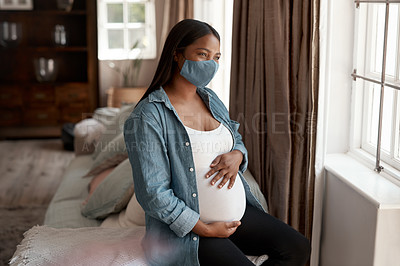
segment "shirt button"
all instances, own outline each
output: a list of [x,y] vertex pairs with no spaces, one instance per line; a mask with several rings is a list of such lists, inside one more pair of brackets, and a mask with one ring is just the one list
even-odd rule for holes
[[188,146],[191,144],[188,142],[186,142],[185,145]]
[[196,241],[197,241],[198,238],[197,237],[193,237],[193,240]]
[[197,195],[198,194],[194,193],[191,195],[195,198]]
[[195,170],[191,167],[190,169],[189,167],[189,171],[192,172]]

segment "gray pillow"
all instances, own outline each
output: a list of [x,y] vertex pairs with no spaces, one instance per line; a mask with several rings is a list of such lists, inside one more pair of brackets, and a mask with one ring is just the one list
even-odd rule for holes
[[267,202],[263,194],[260,189],[259,185],[258,184],[249,170],[247,169],[243,174],[243,176],[246,180],[250,187],[250,189],[252,193],[258,200],[266,212],[268,213],[268,207]]
[[95,146],[95,150],[92,155],[92,158],[95,159],[107,145],[111,141],[118,135],[123,132],[123,127],[126,120],[129,116],[133,110],[135,106],[134,104],[130,105],[123,105],[120,109],[114,116],[109,116],[109,121],[102,121],[106,129],[103,132],[99,140]]
[[128,158],[126,159],[115,168],[99,185],[89,198],[86,204],[82,204],[81,212],[85,217],[93,219],[102,219],[113,213],[118,213],[126,207],[132,196],[134,191],[134,186],[131,166]]
[[124,137],[123,133],[118,134],[113,140],[109,142],[96,158],[92,166],[88,172],[84,177],[87,177],[97,175],[103,171],[109,168],[116,166],[128,157],[125,144]]

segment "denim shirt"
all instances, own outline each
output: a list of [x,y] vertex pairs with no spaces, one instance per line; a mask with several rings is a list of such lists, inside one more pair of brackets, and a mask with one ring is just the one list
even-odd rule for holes
[[[199,207],[194,162],[189,137],[182,122],[164,90],[161,86],[160,88],[151,93],[137,105],[124,124],[124,137],[131,165],[137,200],[144,209],[146,218],[146,236],[142,242],[149,265],[199,265],[198,252],[199,236],[191,231],[199,219]],[[230,119],[228,111],[218,97],[210,88],[197,88],[197,92],[215,119],[227,127],[233,136],[233,148],[242,152],[243,158],[239,168],[239,175],[244,185],[247,203],[262,210],[262,206],[250,191],[250,187],[242,175],[248,165],[247,151],[238,132],[239,123]]]

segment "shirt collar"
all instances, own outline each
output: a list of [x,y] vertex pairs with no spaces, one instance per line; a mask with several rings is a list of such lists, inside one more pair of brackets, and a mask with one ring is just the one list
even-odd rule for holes
[[[165,91],[161,85],[160,88],[156,90],[149,94],[148,98],[150,103],[151,102],[164,102],[167,108],[173,110],[173,107]],[[206,104],[208,106],[209,106],[209,102],[212,97],[211,93],[209,93],[206,89],[202,88],[197,88],[196,90],[197,92]]]

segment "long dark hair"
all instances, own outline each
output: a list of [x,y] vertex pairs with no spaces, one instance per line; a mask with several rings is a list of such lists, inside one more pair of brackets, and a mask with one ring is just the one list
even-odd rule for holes
[[186,19],[179,22],[171,29],[165,42],[161,56],[153,79],[149,87],[139,102],[146,98],[150,93],[156,90],[161,86],[165,85],[171,80],[178,63],[174,62],[174,53],[178,51],[183,51],[183,49],[205,35],[212,34],[220,41],[220,37],[217,31],[210,25],[204,22],[192,19]]

